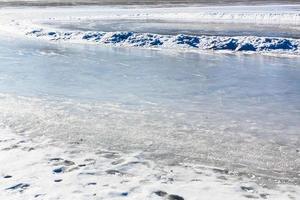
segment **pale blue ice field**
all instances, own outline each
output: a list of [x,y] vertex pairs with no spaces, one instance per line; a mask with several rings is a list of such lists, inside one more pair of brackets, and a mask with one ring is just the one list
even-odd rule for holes
[[255,54],[251,55],[215,53],[187,53],[164,50],[160,51],[137,49],[102,47],[95,45],[82,45],[59,43],[55,44],[33,40],[18,40],[0,39],[0,105],[1,113],[8,110],[6,104],[14,107],[9,115],[1,116],[0,121],[14,129],[22,127],[34,135],[46,135],[57,139],[85,141],[92,148],[106,148],[124,151],[143,151],[146,156],[159,162],[173,163],[188,162],[210,165],[225,166],[235,171],[280,177],[285,181],[299,183],[300,110],[300,58],[274,57]]

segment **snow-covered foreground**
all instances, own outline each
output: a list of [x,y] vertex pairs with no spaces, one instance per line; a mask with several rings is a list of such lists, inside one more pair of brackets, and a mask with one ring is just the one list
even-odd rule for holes
[[160,199],[179,200],[188,199],[192,200],[207,199],[222,200],[226,199],[237,200],[253,198],[281,200],[288,199],[297,199],[300,195],[298,186],[282,185],[272,189],[267,188],[252,182],[246,178],[233,176],[228,170],[217,168],[210,169],[205,167],[186,164],[179,166],[161,166],[143,158],[140,153],[123,153],[115,151],[98,150],[92,151],[84,146],[80,146],[80,141],[72,143],[53,142],[47,138],[42,138],[35,140],[23,133],[18,135],[13,133],[7,128],[1,127],[0,132],[0,198],[7,200],[40,199],[136,199]]
[[[85,43],[92,43],[104,45],[166,49],[181,49],[197,51],[202,50],[214,50],[230,52],[250,52],[271,53],[293,55],[300,55],[300,42],[298,39],[273,37],[245,36],[222,36],[190,35],[184,34],[174,35],[139,32],[132,32],[129,23],[127,30],[121,32],[103,31],[105,30],[89,31],[85,26],[85,31],[78,31],[84,23],[99,21],[104,22],[114,20],[124,21],[129,20],[137,22],[143,20],[151,22],[159,20],[165,22],[161,25],[162,29],[166,23],[171,24],[175,22],[184,24],[192,29],[195,23],[202,24],[214,23],[229,24],[227,29],[230,29],[230,24],[238,24],[241,26],[252,24],[259,25],[263,24],[272,27],[280,27],[288,32],[293,29],[293,36],[300,37],[297,30],[300,30],[300,10],[298,5],[292,6],[257,6],[211,7],[185,7],[163,8],[123,7],[88,7],[78,8],[74,7],[66,8],[39,8],[1,9],[1,24],[0,28],[2,33],[15,34],[38,37],[49,40]],[[68,30],[58,25],[63,23],[72,24],[73,30]]]

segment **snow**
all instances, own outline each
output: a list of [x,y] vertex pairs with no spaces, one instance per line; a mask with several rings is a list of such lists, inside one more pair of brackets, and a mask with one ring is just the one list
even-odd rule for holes
[[8,128],[2,127],[0,131],[0,190],[0,198],[8,200],[29,199],[166,199],[189,199],[193,200],[206,199],[222,200],[226,199],[237,200],[255,198],[281,200],[299,197],[299,187],[289,185],[281,185],[273,189],[265,188],[244,177],[236,177],[229,171],[224,169],[184,164],[177,166],[161,166],[143,158],[142,153],[123,153],[115,151],[99,150],[91,151],[78,143],[65,143],[54,141],[44,137],[34,139],[25,134],[15,134]]
[[[189,7],[159,8],[127,7],[5,8],[0,9],[1,58],[0,75],[0,199],[174,199],[189,199],[238,200],[252,198],[282,200],[299,198],[299,125],[299,98],[298,59],[268,58],[258,55],[249,56],[184,54],[162,54],[136,49],[129,51],[107,49],[101,50],[100,46],[112,46],[197,51],[276,53],[299,56],[299,39],[289,38],[246,36],[214,36],[179,34],[175,35],[125,31],[112,32],[67,30],[55,27],[57,21],[74,22],[109,19],[159,19],[180,21],[215,22],[244,24],[255,23],[295,26],[299,26],[299,5],[292,6],[220,7]],[[97,44],[93,45],[74,45],[69,43]],[[224,164],[225,168],[213,167]]]
[[40,9],[41,8],[5,8],[1,9],[2,13],[8,14],[17,13],[17,15],[24,17],[23,19],[31,19],[35,17],[41,20],[49,18],[54,18],[62,20],[74,20],[79,18],[84,19],[144,19],[171,20],[183,22],[189,21],[202,22],[212,22],[235,23],[242,23],[246,24],[250,23],[271,24],[277,24],[300,25],[300,16],[299,11],[300,5],[267,5],[265,6],[227,6],[199,7],[195,6],[191,7],[154,7],[132,6],[91,6],[69,7],[52,7]]
[[176,36],[168,35],[162,35],[147,33],[121,32],[60,32],[50,31],[50,32],[39,29],[26,33],[26,35],[42,38],[53,41],[62,41],[85,42],[107,45],[130,47],[146,47],[164,49],[162,48],[171,49],[188,49],[211,50],[221,50],[245,52],[268,52],[287,53],[295,55],[300,55],[300,40],[295,39],[277,38],[255,37],[244,36],[238,37],[212,36],[194,36],[181,34]]
[[220,36],[190,35],[184,34],[174,35],[127,31],[87,31],[65,30],[54,26],[59,22],[74,23],[87,22],[91,20],[163,20],[171,22],[180,22],[185,23],[189,22],[206,23],[241,24],[265,24],[275,26],[293,27],[295,29],[299,29],[300,21],[300,6],[296,5],[277,5],[275,6],[245,6],[211,7],[182,7],[160,8],[123,6],[123,7],[114,6],[110,7],[87,7],[47,8],[6,9],[1,9],[1,24],[0,29],[2,33],[6,32],[8,34],[34,36],[50,40],[55,40],[77,42],[85,42],[118,46],[152,48],[183,49],[216,50],[214,51],[224,50],[235,52],[266,52],[296,55],[299,55],[299,40],[291,38],[268,37],[248,36]]

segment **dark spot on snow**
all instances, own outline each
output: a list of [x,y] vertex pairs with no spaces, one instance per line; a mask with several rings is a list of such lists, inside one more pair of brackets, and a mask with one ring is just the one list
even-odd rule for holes
[[36,149],[32,147],[31,146],[28,150],[28,151],[32,151]]
[[53,173],[60,173],[64,172],[65,168],[64,167],[60,167],[55,169],[54,168]]
[[196,182],[203,181],[201,179],[191,179],[192,182]]
[[245,172],[238,172],[237,175],[240,176],[244,176],[249,177],[249,173]]
[[111,162],[112,165],[117,165],[125,161],[124,159],[121,159]]
[[86,185],[97,185],[97,183],[95,182],[91,182]]
[[167,195],[167,192],[159,190],[157,191],[155,191],[154,194],[159,195],[157,196],[163,197]]
[[75,162],[69,160],[65,160],[61,158],[52,158],[48,160],[50,161],[48,162],[55,162],[52,164],[56,166],[59,165],[70,166],[75,165]]
[[123,192],[122,191],[121,196],[128,196],[129,193],[127,192]]
[[129,180],[123,180],[119,182],[121,183],[121,184],[129,182]]
[[18,148],[20,146],[18,145],[13,145],[9,147],[7,147],[2,149],[3,151],[7,151]]
[[29,34],[34,34],[42,32],[42,29],[38,29],[40,30],[34,30],[30,32],[26,33]]
[[230,171],[226,169],[222,169],[214,168],[213,170],[215,173],[228,174],[229,172]]
[[83,173],[79,173],[79,175],[95,175],[97,173],[91,172],[81,172]]
[[78,167],[85,167],[87,165],[85,164],[79,164]]
[[254,188],[253,187],[241,186],[241,189],[246,192],[254,192]]
[[21,183],[17,184],[8,188],[5,189],[8,190],[12,190],[21,189],[21,191],[22,191],[30,186],[29,184],[24,183]]
[[252,195],[244,195],[246,198],[256,199],[260,198],[259,197]]
[[11,175],[7,175],[2,178],[7,178],[5,179],[9,178],[13,178],[12,177]]
[[109,153],[117,154],[117,152],[109,151],[103,150],[100,150],[96,151],[96,154],[102,155],[111,154]]
[[65,32],[64,35],[67,36],[72,35],[72,32]]
[[61,179],[58,179],[54,180],[54,182],[61,182],[63,180]]
[[106,170],[107,175],[108,174],[115,175],[123,175],[123,173],[117,170],[112,170],[114,169],[110,170]]
[[168,178],[168,181],[173,182],[174,180],[174,178]]
[[27,151],[29,152],[34,150],[34,148],[33,147],[29,147],[28,149],[28,147],[24,147],[23,149],[22,147],[22,150]]
[[75,162],[68,160],[64,160],[63,164],[67,166],[75,165]]
[[118,158],[121,156],[117,153],[115,152],[108,152],[104,154],[103,157],[111,159]]
[[60,161],[64,159],[61,158],[53,158],[49,159],[49,161]]
[[263,193],[259,195],[261,196],[260,197],[264,199],[267,199],[269,196],[269,194]]
[[48,35],[51,36],[56,35],[56,32],[48,32]]
[[170,194],[169,196],[168,194],[168,199],[171,200],[184,200],[184,198],[180,196],[172,194]]
[[36,198],[37,198],[41,196],[44,196],[46,194],[37,194],[33,197]]

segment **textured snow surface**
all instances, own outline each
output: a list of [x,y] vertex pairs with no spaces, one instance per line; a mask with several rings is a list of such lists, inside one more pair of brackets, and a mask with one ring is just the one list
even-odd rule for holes
[[147,33],[121,32],[73,32],[45,31],[41,30],[34,30],[27,33],[27,35],[44,38],[50,40],[56,40],[84,41],[98,44],[119,46],[132,47],[148,47],[157,48],[180,49],[186,49],[188,48],[204,50],[219,50],[251,52],[271,52],[297,54],[300,53],[299,49],[300,41],[295,39],[258,37],[252,36],[250,37],[246,36],[236,37],[214,36],[196,36],[180,34],[175,36],[167,35],[162,35]]
[[191,165],[171,166],[159,166],[148,160],[143,159],[142,153],[123,153],[115,151],[99,150],[92,152],[81,146],[79,141],[72,143],[65,144],[53,141],[43,137],[33,139],[24,133],[15,134],[9,128],[1,127],[0,132],[0,198],[5,200],[32,199],[159,199],[181,200],[186,199],[206,199],[222,200],[226,199],[237,200],[253,198],[281,200],[288,199],[295,199],[300,196],[297,186],[285,185],[271,189],[269,189],[257,184],[246,178],[236,176],[226,169],[212,168]]

